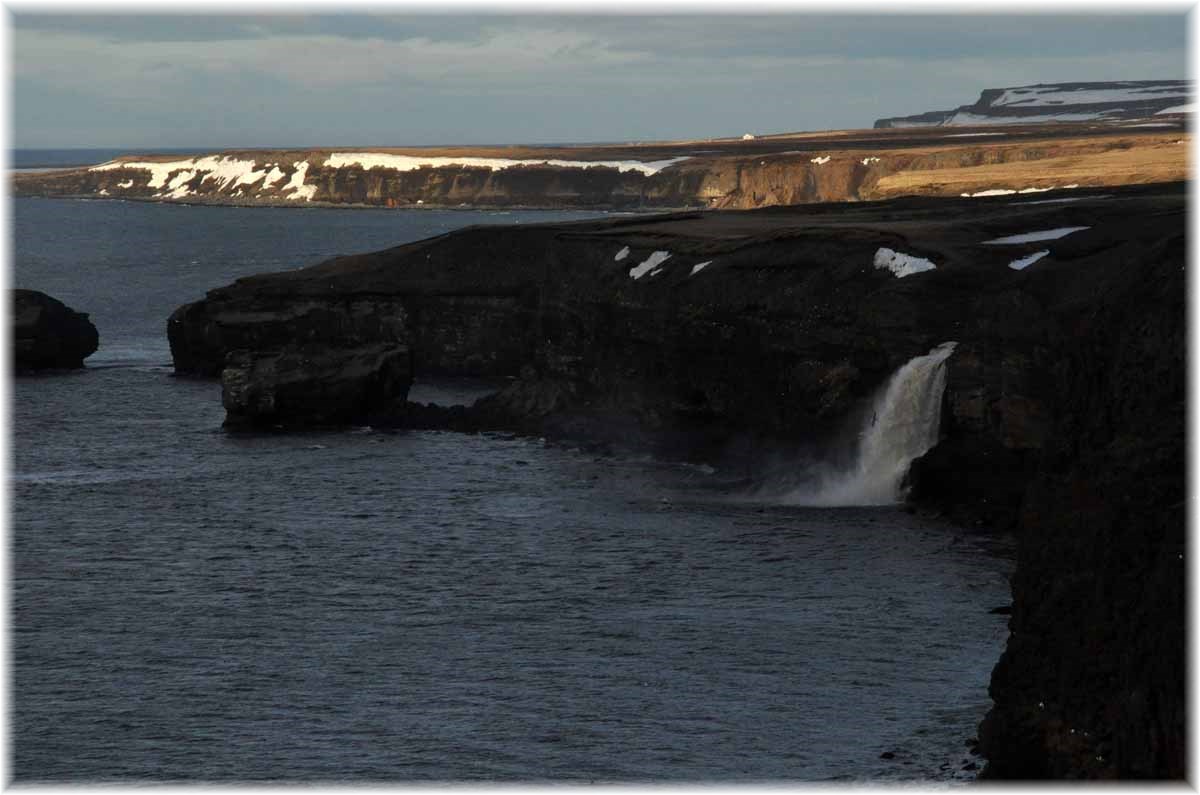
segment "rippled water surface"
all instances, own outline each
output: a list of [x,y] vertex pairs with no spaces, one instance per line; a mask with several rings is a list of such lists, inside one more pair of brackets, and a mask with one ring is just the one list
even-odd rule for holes
[[[893,509],[798,508],[757,503],[736,492],[719,469],[595,455],[526,437],[362,430],[289,435],[233,435],[222,432],[219,385],[171,377],[163,328],[174,307],[240,275],[307,264],[330,255],[384,247],[468,223],[544,220],[587,215],[237,209],[19,199],[15,203],[15,285],[44,290],[93,315],[104,346],[82,373],[16,379],[13,406],[13,754],[17,780],[371,781],[376,780],[843,780],[948,777],[961,767],[967,739],[987,707],[986,682],[1003,643],[1005,620],[986,611],[1007,601],[1007,560],[960,531]],[[427,384],[424,393],[443,402],[479,391],[475,385]]]

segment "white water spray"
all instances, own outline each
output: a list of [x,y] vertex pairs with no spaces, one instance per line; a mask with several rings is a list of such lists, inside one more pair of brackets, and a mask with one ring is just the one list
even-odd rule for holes
[[902,499],[900,484],[912,461],[932,448],[938,440],[941,403],[946,381],[945,362],[958,343],[948,342],[935,347],[930,353],[912,359],[895,372],[875,403],[860,435],[855,462],[848,470],[826,474],[816,485],[800,489],[789,495],[788,501],[801,504],[835,506],[892,504]]

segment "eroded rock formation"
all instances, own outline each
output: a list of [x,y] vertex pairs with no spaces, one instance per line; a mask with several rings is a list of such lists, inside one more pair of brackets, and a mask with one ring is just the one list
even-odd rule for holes
[[300,427],[359,424],[387,425],[397,423],[402,419],[406,393],[412,381],[408,347],[394,343],[374,343],[351,348],[342,348],[319,344],[289,345],[278,351],[234,351],[228,356],[221,374],[223,404],[227,412],[227,426]]

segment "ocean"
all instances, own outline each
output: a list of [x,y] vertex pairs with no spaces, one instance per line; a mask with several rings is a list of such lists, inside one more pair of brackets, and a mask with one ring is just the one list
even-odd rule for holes
[[[375,250],[473,224],[511,224],[596,217],[601,213],[236,208],[16,197],[13,206],[13,286],[42,290],[93,317],[102,345],[82,372],[15,378],[12,405],[12,772],[16,782],[781,782],[964,781],[973,776],[966,744],[989,705],[987,681],[1006,639],[1006,618],[987,611],[1009,602],[1010,551],[1003,544],[894,508],[813,508],[767,502],[718,467],[601,454],[517,435],[355,429],[291,434],[225,433],[218,383],[173,377],[164,325],[173,309],[243,275],[306,266],[334,255]],[[453,403],[478,395],[477,384],[418,383],[413,397]]]

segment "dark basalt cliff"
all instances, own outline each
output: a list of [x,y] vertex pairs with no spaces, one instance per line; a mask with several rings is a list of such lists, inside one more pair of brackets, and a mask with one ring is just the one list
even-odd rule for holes
[[77,312],[48,295],[34,290],[14,289],[12,293],[14,369],[18,372],[58,369],[76,369],[84,367],[83,360],[97,350],[99,342],[98,332],[85,313]]
[[1013,581],[1014,602],[1009,646],[993,676],[992,689],[997,705],[980,731],[993,776],[1013,778],[1183,778],[1186,718],[1184,697],[1186,544],[1185,423],[1186,364],[1185,242],[1181,231],[1150,244],[1137,260],[1124,260],[1098,272],[1094,284],[1061,312],[1065,342],[1051,371],[1055,401],[1051,404],[1053,428],[1022,504],[1020,563]]
[[[229,422],[275,426],[363,422],[458,428],[504,427],[640,446],[751,466],[765,450],[831,450],[873,393],[899,365],[945,341],[959,342],[948,362],[942,440],[911,471],[912,500],[968,522],[1016,530],[1020,539],[1010,643],[992,681],[993,708],[980,736],[992,777],[1183,775],[1183,685],[1184,188],[1174,185],[1116,189],[1094,199],[1078,191],[1034,197],[965,200],[921,198],[848,205],[811,205],[746,212],[699,213],[529,227],[478,227],[376,253],[339,258],[305,269],[242,279],[176,311],[167,326],[178,373],[222,377]],[[413,374],[509,376],[508,387],[468,409],[448,410],[403,403]],[[938,268],[902,278],[873,265],[882,247],[932,261]],[[1089,227],[1060,239],[1011,245],[982,245],[995,237],[1063,227]],[[1009,268],[1011,261],[1043,249],[1050,253],[1023,271]]]

